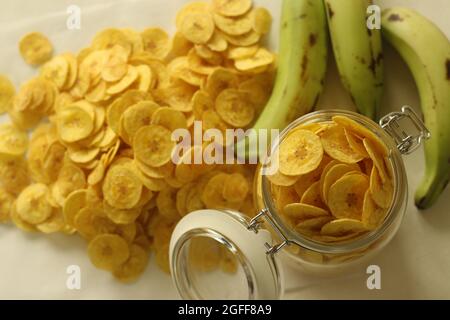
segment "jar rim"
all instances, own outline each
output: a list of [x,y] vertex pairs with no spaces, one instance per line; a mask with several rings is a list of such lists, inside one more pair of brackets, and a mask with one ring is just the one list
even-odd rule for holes
[[262,166],[261,173],[262,193],[264,205],[267,209],[269,214],[273,217],[274,221],[290,242],[307,249],[324,254],[334,254],[349,253],[369,246],[381,238],[399,215],[404,213],[401,210],[403,202],[407,197],[407,181],[405,167],[400,153],[392,138],[376,123],[372,120],[364,116],[354,112],[345,110],[328,109],[313,112],[305,115],[297,119],[287,126],[280,134],[277,140],[271,147],[268,157],[276,151],[279,145],[291,130],[301,125],[312,123],[320,121],[322,117],[330,117],[340,115],[346,116],[362,125],[376,134],[387,147],[389,151],[388,158],[392,166],[394,175],[393,179],[394,189],[394,193],[390,208],[382,224],[375,229],[358,236],[354,239],[343,242],[329,243],[313,240],[299,233],[294,231],[283,221],[276,208],[271,193],[270,186],[270,182],[263,172],[266,167]]

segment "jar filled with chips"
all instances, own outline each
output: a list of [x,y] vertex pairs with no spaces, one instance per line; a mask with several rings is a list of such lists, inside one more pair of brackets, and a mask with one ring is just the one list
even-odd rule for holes
[[279,257],[310,273],[325,275],[344,273],[354,267],[362,264],[383,248],[397,232],[405,212],[407,199],[407,180],[402,155],[413,152],[430,135],[420,119],[410,107],[403,107],[401,112],[393,112],[382,118],[378,124],[363,116],[352,112],[337,110],[318,111],[304,116],[291,123],[273,142],[269,155],[260,167],[254,183],[254,200],[259,212],[252,220],[239,212],[231,210],[203,210],[192,213],[181,220],[175,229],[170,244],[170,262],[173,279],[182,297],[189,299],[277,299],[283,294],[283,281]]

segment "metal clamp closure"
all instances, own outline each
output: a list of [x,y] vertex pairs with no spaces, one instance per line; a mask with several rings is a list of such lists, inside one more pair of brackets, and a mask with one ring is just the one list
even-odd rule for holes
[[290,243],[288,239],[283,232],[278,226],[275,222],[267,209],[262,209],[255,217],[251,219],[248,225],[247,229],[257,233],[261,227],[263,223],[262,219],[265,217],[267,222],[271,225],[272,229],[277,233],[282,240],[279,244],[273,245],[266,242],[265,244],[266,250],[266,254],[270,254],[272,255],[278,252],[282,248],[286,245]]
[[399,151],[403,154],[410,154],[418,148],[424,139],[428,139],[432,136],[418,115],[414,112],[412,108],[408,106],[403,106],[401,112],[393,112],[386,115],[380,119],[379,124],[394,140]]

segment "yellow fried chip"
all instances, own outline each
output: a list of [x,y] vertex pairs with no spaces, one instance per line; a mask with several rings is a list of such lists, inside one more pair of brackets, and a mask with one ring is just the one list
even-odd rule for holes
[[207,13],[190,13],[183,18],[181,25],[180,30],[184,37],[190,41],[196,44],[202,44],[207,43],[212,36],[214,32],[214,22],[211,14]]
[[156,204],[159,211],[161,215],[170,219],[176,219],[180,217],[176,204],[176,189],[170,188],[165,188],[160,191],[156,198]]
[[228,34],[233,35],[240,35],[249,32],[252,28],[252,20],[249,14],[238,17],[228,17],[221,15],[215,12],[213,15],[214,22],[217,28]]
[[388,154],[388,150],[386,146],[376,134],[372,131],[363,125],[356,121],[345,116],[334,116],[332,119],[334,122],[342,126],[350,131],[356,135],[364,139],[365,138],[370,139],[374,146],[383,157]]
[[282,211],[282,210],[287,204],[294,203],[299,203],[300,199],[294,187],[291,186],[287,187],[279,186],[275,186],[275,188],[273,188],[274,199],[278,210]]
[[327,204],[332,214],[337,218],[342,218],[361,219],[362,209],[365,193],[369,187],[369,182],[367,177],[361,174],[352,174],[343,177],[336,181],[330,188],[328,192]]
[[35,225],[43,222],[49,218],[52,213],[52,209],[50,205],[47,200],[47,194],[49,191],[47,186],[43,184],[37,183],[38,184],[33,184],[24,189],[17,198],[16,207],[17,212],[21,219],[30,224]]
[[138,206],[128,209],[120,209],[113,207],[105,200],[103,203],[103,207],[107,217],[116,224],[121,225],[128,225],[134,223],[139,216],[142,212],[142,207]]
[[176,196],[176,207],[180,216],[185,216],[188,212],[186,204],[188,195],[191,190],[191,189],[195,188],[195,183],[191,182],[186,184],[185,184],[177,191]]
[[245,59],[253,57],[256,53],[258,51],[259,47],[258,45],[251,45],[253,46],[241,47],[234,47],[230,48],[227,52],[227,57],[234,60],[241,59]]
[[321,196],[321,197],[326,204],[328,200],[328,193],[331,186],[344,175],[351,172],[355,170],[357,166],[352,166],[350,165],[337,163],[333,166],[329,168],[328,169],[324,176],[323,180],[320,186]]
[[223,188],[223,197],[226,201],[235,202],[243,202],[247,196],[249,189],[249,185],[246,178],[242,174],[238,173],[233,173],[228,176],[225,181]]
[[64,218],[60,209],[53,209],[52,215],[45,221],[44,222],[37,225],[36,224],[36,229],[43,233],[48,234],[54,233],[62,231],[65,225],[64,222]]
[[161,107],[154,111],[151,121],[152,125],[158,125],[168,129],[171,133],[177,129],[183,129],[187,128],[187,124],[186,119],[183,113],[177,110],[167,107]]
[[380,207],[385,209],[390,207],[393,198],[394,188],[391,180],[387,179],[384,183],[381,180],[379,172],[375,165],[373,167],[370,176],[370,188],[371,196],[375,203]]
[[216,208],[214,209],[223,208],[229,208],[229,203],[223,196],[223,192],[225,183],[228,177],[228,175],[224,173],[219,173],[212,177],[207,183],[202,193],[201,199],[205,204],[207,208]]
[[117,268],[113,270],[113,274],[115,278],[122,282],[128,283],[136,280],[145,270],[148,263],[149,256],[146,250],[145,250],[140,246],[136,244],[132,244],[129,249],[130,253],[129,258],[121,265]]
[[133,142],[135,156],[149,166],[159,167],[165,164],[171,160],[172,151],[175,145],[174,141],[171,140],[171,131],[170,131],[164,127],[157,125],[151,125],[140,128],[136,133]]
[[369,156],[364,146],[362,139],[360,138],[349,130],[345,129],[344,128],[345,134],[345,135],[350,146],[353,150],[366,158],[370,157]]
[[330,126],[322,132],[320,134],[321,139],[324,151],[333,158],[339,161],[346,163],[356,163],[362,160],[364,157],[354,150],[349,144],[346,137],[345,132],[343,127],[338,125],[334,126]]
[[93,115],[89,113],[86,109],[82,108],[79,104],[74,104],[64,109],[58,114],[57,119],[58,131],[60,136],[62,140],[68,143],[78,141],[89,136],[93,132],[94,126],[94,119]]
[[323,157],[323,149],[319,137],[310,131],[304,130],[296,130],[287,136],[281,143],[279,149],[279,167],[280,172],[286,175],[292,176],[309,173],[317,168],[321,162]]
[[231,44],[235,46],[250,46],[255,44],[259,42],[261,35],[252,30],[244,34],[236,36],[225,34],[227,33],[222,33],[222,34],[227,41]]
[[362,141],[369,155],[373,162],[373,166],[377,169],[379,176],[382,182],[385,183],[387,182],[388,178],[386,171],[384,159],[383,155],[378,152],[378,150],[372,140],[366,138]]
[[279,186],[291,186],[295,184],[298,180],[298,176],[288,176],[283,174],[278,170],[273,174],[267,175],[267,179],[272,183]]
[[90,242],[88,246],[88,254],[91,261],[97,268],[106,270],[111,271],[119,267],[126,262],[130,255],[129,247],[126,241],[121,237],[117,235],[111,234],[102,234],[97,236],[92,240]]
[[133,170],[131,170],[127,167],[123,166],[111,166],[109,169],[105,177],[102,188],[105,199],[110,206],[119,209],[129,209],[134,207],[138,202],[141,196],[143,186],[140,180]]
[[212,99],[215,99],[220,93],[226,89],[236,88],[239,80],[235,72],[225,68],[216,69],[208,76],[206,84],[206,90]]
[[142,101],[129,107],[123,114],[123,125],[126,132],[132,142],[137,131],[142,127],[150,125],[153,113],[161,106],[152,101]]
[[24,36],[20,41],[19,46],[19,50],[22,57],[26,63],[33,65],[38,65],[43,63],[50,59],[53,51],[53,47],[47,37],[40,33],[36,32],[32,32]]
[[301,203],[291,203],[283,207],[282,213],[295,222],[302,220],[324,216],[328,216],[330,214],[326,210],[322,209],[322,208],[307,204]]
[[69,63],[62,55],[54,57],[43,65],[40,71],[42,77],[48,80],[53,82],[58,88],[58,89],[62,89],[65,85],[67,81],[69,74]]
[[250,124],[253,120],[255,115],[255,111],[254,107],[251,102],[246,99],[246,95],[242,92],[235,89],[225,89],[217,96],[215,108],[220,117],[227,123],[235,127],[244,127]]
[[274,62],[274,55],[267,50],[263,48],[259,48],[253,56],[246,58],[239,59],[235,60],[235,68],[241,71],[247,71],[252,70],[270,65]]
[[206,2],[200,1],[195,1],[197,2],[192,2],[188,3],[181,8],[178,12],[176,18],[176,25],[177,29],[180,29],[182,25],[184,19],[187,15],[195,13],[201,14],[210,12],[210,4]]
[[201,119],[204,112],[208,110],[213,110],[214,108],[214,102],[210,96],[208,92],[205,91],[200,89],[193,96],[191,101],[192,109],[195,119]]
[[322,208],[326,208],[321,198],[320,182],[318,181],[317,181],[310,185],[310,186],[303,194],[301,198],[300,202],[304,204],[308,204],[317,207]]
[[110,233],[114,232],[116,228],[114,224],[109,219],[105,217],[103,212],[99,208],[84,207],[75,215],[74,220],[74,226],[79,234],[85,238],[89,240],[100,234]]
[[336,236],[340,236],[345,235],[351,233],[358,233],[367,230],[363,224],[360,220],[345,218],[342,219],[338,219],[331,221],[324,225],[321,229],[321,234],[323,235]]
[[216,52],[222,52],[226,51],[228,47],[228,43],[224,37],[219,33],[218,32],[214,32],[211,38],[207,43],[206,45],[212,50]]
[[266,8],[260,7],[259,8],[255,8],[252,13],[252,26],[253,30],[259,34],[265,34],[269,32],[272,22],[272,17],[270,13]]
[[252,1],[250,0],[213,0],[213,7],[216,12],[224,16],[239,16],[246,13],[248,11],[249,11],[252,6]]
[[144,44],[144,50],[150,53],[154,57],[158,59],[164,59],[167,55],[169,51],[169,36],[165,31],[160,28],[146,28],[141,34]]
[[301,198],[310,185],[317,181],[321,182],[320,181],[321,176],[323,171],[327,168],[329,163],[333,161],[331,158],[326,155],[324,155],[321,162],[317,168],[309,173],[298,176],[297,175],[297,180],[295,184],[294,185],[295,190],[300,198]]
[[368,229],[372,230],[376,228],[381,225],[387,214],[388,210],[384,208],[379,207],[374,201],[370,191],[368,190],[364,196],[363,211],[361,221],[364,225]]
[[11,82],[8,78],[2,75],[0,75],[0,115],[7,111],[11,109],[12,105],[12,100],[15,94],[15,88]]
[[28,137],[26,132],[18,129],[13,125],[8,123],[0,124],[0,153],[8,155],[17,156],[23,155],[28,147]]
[[129,65],[128,66],[127,73],[116,83],[115,83],[109,87],[106,91],[107,94],[113,95],[122,92],[129,87],[137,80],[138,76],[137,68],[133,66]]
[[14,196],[11,194],[6,190],[4,188],[0,187],[0,223],[4,223],[10,220],[10,216],[11,210],[14,200]]
[[320,217],[315,217],[300,221],[295,226],[295,230],[300,233],[304,234],[308,236],[320,232],[321,228],[332,220],[332,217],[328,216],[318,216]]

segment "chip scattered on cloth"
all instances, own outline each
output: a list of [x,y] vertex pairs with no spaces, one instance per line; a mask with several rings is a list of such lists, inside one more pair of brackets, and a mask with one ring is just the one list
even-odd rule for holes
[[[35,76],[21,84],[17,91],[5,75],[0,76],[0,113],[7,112],[11,122],[0,126],[0,223],[11,221],[19,228],[29,232],[78,234],[88,242],[88,256],[96,267],[111,272],[116,279],[125,282],[135,281],[145,270],[152,252],[158,266],[169,273],[169,240],[176,223],[185,215],[199,209],[229,207],[254,217],[256,211],[253,201],[253,181],[256,165],[225,165],[185,164],[181,160],[191,159],[196,150],[202,152],[208,145],[194,146],[181,155],[179,163],[171,160],[176,146],[170,136],[175,129],[193,130],[194,121],[202,121],[203,129],[250,128],[269,98],[276,69],[274,55],[262,46],[262,37],[270,30],[271,16],[261,8],[254,8],[251,0],[222,0],[207,2],[191,2],[181,8],[176,18],[176,31],[172,36],[156,26],[142,30],[109,28],[96,33],[89,45],[78,52],[55,53],[47,36],[35,32],[29,33],[20,40],[19,51],[26,63],[38,68]],[[200,251],[194,261],[205,269],[221,268],[224,272],[236,272],[236,263],[228,253],[220,252],[218,263],[211,263],[209,256]]]

